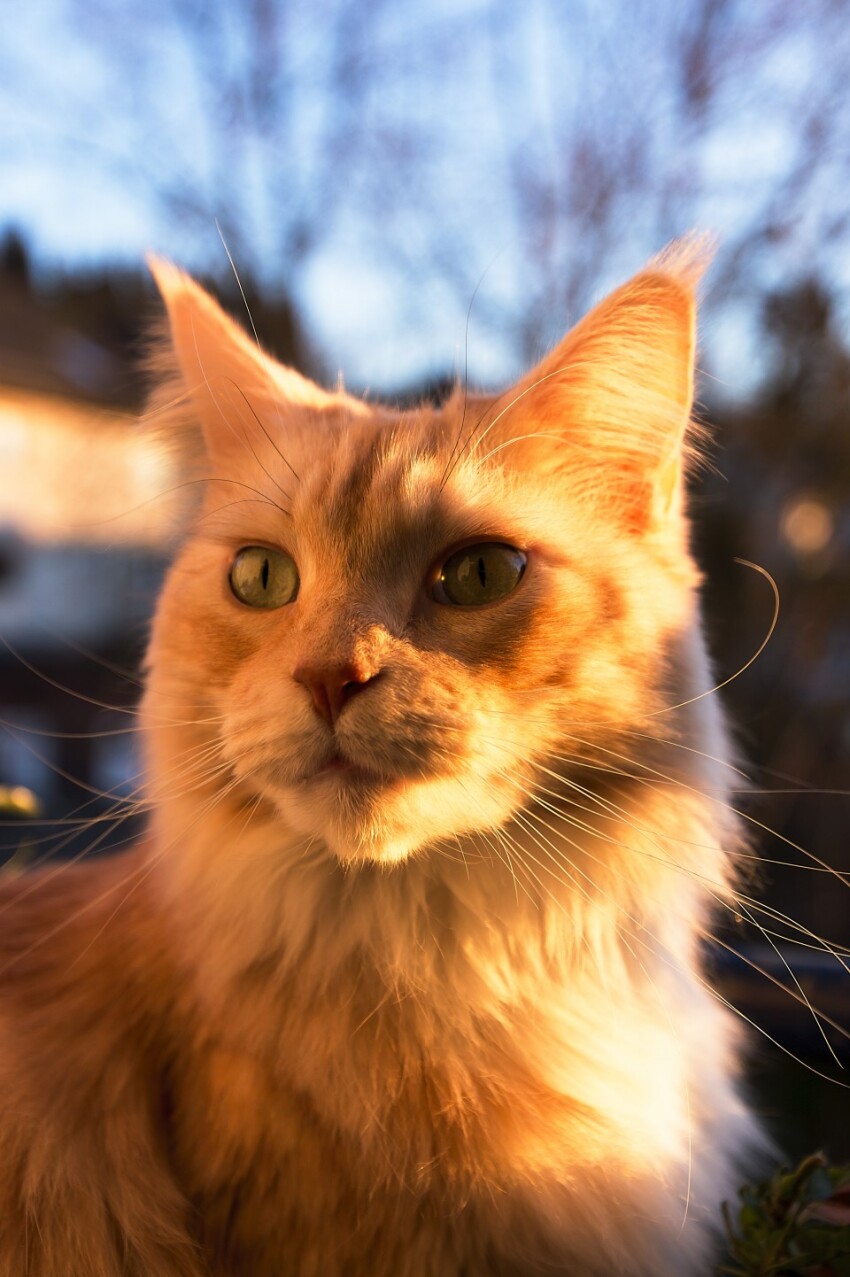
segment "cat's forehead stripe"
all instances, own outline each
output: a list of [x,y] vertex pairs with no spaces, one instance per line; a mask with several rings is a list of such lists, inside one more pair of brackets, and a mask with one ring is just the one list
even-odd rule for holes
[[383,459],[383,448],[380,440],[376,439],[368,446],[359,450],[355,461],[347,467],[334,473],[332,485],[327,494],[328,525],[343,534],[353,535],[362,519],[362,512],[382,468]]
[[402,551],[412,538],[421,537],[429,527],[438,537],[445,519],[440,516],[446,502],[440,489],[444,464],[434,451],[420,449],[409,436],[374,432],[355,441],[349,439],[336,455],[329,457],[321,488],[313,488],[309,498],[320,511],[326,534],[336,548],[351,564],[375,557],[385,558],[394,549]]

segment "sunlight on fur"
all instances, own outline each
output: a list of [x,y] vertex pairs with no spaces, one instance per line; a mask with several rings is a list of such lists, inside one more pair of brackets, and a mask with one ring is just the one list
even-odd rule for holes
[[3,886],[4,1094],[0,1275],[256,1277],[696,1277],[709,1271],[718,1207],[761,1138],[738,1093],[738,1031],[701,972],[700,944],[717,909],[738,908],[735,865],[746,846],[730,795],[737,780],[703,644],[683,485],[701,442],[692,421],[696,289],[706,253],[696,240],[674,246],[594,310],[519,384],[496,396],[458,389],[443,406],[396,411],[321,388],[272,360],[182,271],[152,259],[168,317],[147,424],[173,452],[198,497],[153,620],[142,714],[149,834],[131,852]]

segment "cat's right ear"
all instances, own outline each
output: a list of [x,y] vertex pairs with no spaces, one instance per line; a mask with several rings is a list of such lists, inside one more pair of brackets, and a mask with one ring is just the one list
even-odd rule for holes
[[272,436],[285,434],[288,424],[306,410],[322,410],[339,405],[341,395],[328,393],[297,372],[276,362],[186,273],[165,260],[149,254],[147,261],[167,309],[169,336],[152,361],[155,374],[164,387],[159,402],[184,403],[201,429],[206,456],[214,468],[227,470],[248,451],[259,458],[270,448]]

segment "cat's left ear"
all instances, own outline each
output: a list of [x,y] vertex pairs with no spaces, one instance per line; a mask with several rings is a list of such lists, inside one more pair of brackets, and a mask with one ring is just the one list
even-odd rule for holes
[[566,473],[574,491],[586,492],[636,532],[671,526],[681,510],[684,466],[692,449],[691,414],[694,380],[696,286],[709,257],[704,240],[687,240],[673,246],[589,313],[533,371],[494,405],[489,429],[492,446],[521,454],[532,448],[537,464]]
[[172,357],[160,361],[173,382],[173,363],[203,433],[206,453],[213,464],[228,468],[247,448],[259,457],[269,449],[271,434],[281,433],[298,410],[338,407],[342,395],[328,393],[307,378],[274,360],[187,274],[167,261],[152,255],[146,259],[167,309]]

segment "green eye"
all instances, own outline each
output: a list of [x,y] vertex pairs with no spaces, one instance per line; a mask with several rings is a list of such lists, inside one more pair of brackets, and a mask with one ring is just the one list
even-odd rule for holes
[[235,596],[248,606],[265,609],[275,609],[292,602],[298,593],[299,579],[296,565],[290,556],[280,551],[257,546],[249,546],[240,550],[234,559],[229,575],[230,586]]
[[495,542],[486,542],[464,548],[450,556],[443,565],[435,589],[435,597],[441,602],[458,606],[473,607],[498,601],[509,595],[518,585],[525,570],[527,558],[523,552],[509,545]]

